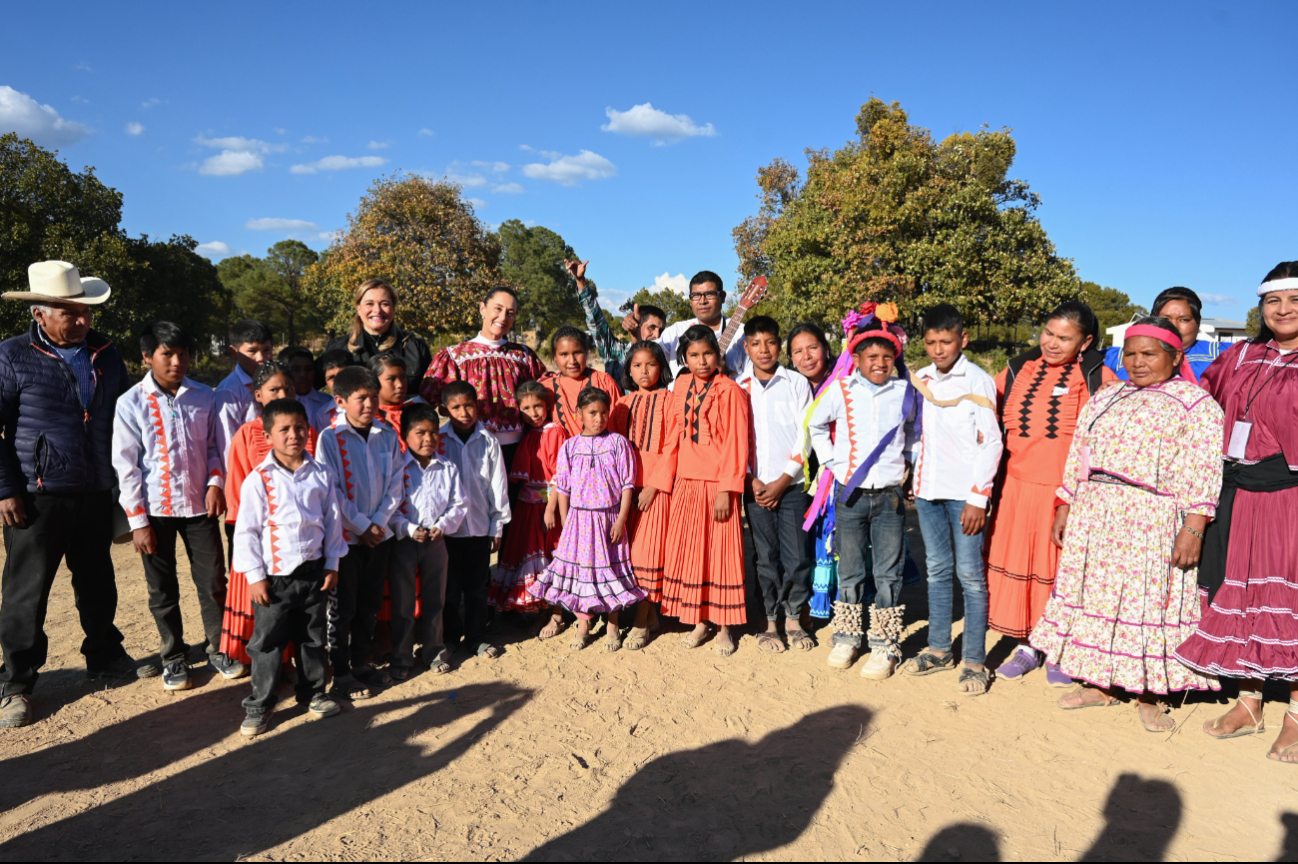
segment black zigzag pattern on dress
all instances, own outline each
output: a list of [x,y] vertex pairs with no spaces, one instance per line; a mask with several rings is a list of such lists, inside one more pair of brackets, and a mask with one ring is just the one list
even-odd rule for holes
[[694,386],[692,382],[687,397],[687,407],[691,438],[694,443],[699,443],[700,435],[701,406],[713,382],[709,380],[698,393],[696,398],[694,394]]
[[1043,362],[1035,376],[1029,384],[1028,389],[1024,394],[1020,406],[1020,437],[1030,437],[1029,430],[1031,411],[1034,398],[1049,370],[1048,365]]
[[1047,412],[1047,438],[1054,439],[1058,437],[1058,418],[1060,407],[1060,396],[1056,395],[1060,389],[1067,389],[1069,379],[1076,365],[1071,363],[1064,367],[1055,388],[1052,393]]

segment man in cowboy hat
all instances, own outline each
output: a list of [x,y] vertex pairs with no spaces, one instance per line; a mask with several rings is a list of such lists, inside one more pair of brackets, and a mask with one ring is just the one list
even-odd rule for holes
[[117,597],[110,547],[113,533],[111,445],[115,403],[129,385],[124,359],[106,338],[90,328],[92,307],[107,301],[112,289],[101,279],[81,277],[73,264],[48,260],[29,267],[29,292],[4,292],[3,299],[29,302],[34,320],[28,333],[0,342],[0,420],[4,432],[0,445],[0,512],[6,556],[0,600],[0,648],[4,649],[0,677],[0,727],[26,726],[33,719],[28,697],[46,660],[48,641],[43,629],[49,595],[58,566],[66,559],[85,638],[81,648],[91,677],[136,674],[136,665],[122,649],[122,635],[114,625]]

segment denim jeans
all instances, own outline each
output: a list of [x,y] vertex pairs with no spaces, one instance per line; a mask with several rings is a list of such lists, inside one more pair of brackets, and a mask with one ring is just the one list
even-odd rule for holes
[[249,714],[263,714],[273,709],[277,701],[276,690],[282,671],[282,654],[290,641],[295,644],[300,671],[295,689],[298,703],[307,705],[314,696],[324,694],[329,660],[327,641],[328,594],[322,590],[323,559],[315,559],[305,563],[288,576],[272,576],[267,579],[271,605],[264,607],[253,604],[254,630],[247,648],[251,661],[252,693],[242,701]]
[[926,500],[917,498],[915,502],[926,550],[929,616],[928,647],[935,652],[949,652],[952,646],[953,588],[952,571],[959,577],[964,598],[964,629],[962,649],[963,661],[970,664],[982,664],[986,658],[985,648],[988,613],[988,597],[983,558],[983,532],[970,536],[963,534],[960,517],[966,502],[957,500]]
[[[839,556],[839,578],[838,603],[862,604],[865,593],[867,545],[872,547],[874,583],[877,591],[873,604],[881,608],[891,608],[899,605],[903,579],[905,528],[904,506],[900,488],[895,486],[877,490],[857,489],[848,496],[843,485],[838,484],[835,509],[836,531]],[[861,635],[834,633],[834,644],[846,644],[861,649],[863,640]]]
[[755,567],[768,621],[777,621],[781,611],[787,620],[797,621],[803,608],[810,600],[811,573],[814,562],[813,538],[801,528],[804,517],[812,499],[802,489],[789,489],[781,498],[775,510],[768,510],[751,500],[745,505],[756,554]]

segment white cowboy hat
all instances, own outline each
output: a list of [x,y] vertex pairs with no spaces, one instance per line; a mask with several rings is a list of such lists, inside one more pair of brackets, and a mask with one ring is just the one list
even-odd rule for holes
[[77,267],[69,263],[61,261],[46,261],[31,264],[28,271],[30,292],[4,292],[3,299],[33,302],[62,303],[72,303],[92,305],[100,304],[109,299],[111,288],[104,280],[93,277],[80,277]]

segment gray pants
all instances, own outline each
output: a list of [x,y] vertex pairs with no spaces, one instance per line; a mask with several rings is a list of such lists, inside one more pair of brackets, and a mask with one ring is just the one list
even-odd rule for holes
[[423,660],[430,665],[445,660],[448,654],[444,644],[443,617],[447,587],[447,571],[448,555],[445,540],[440,538],[434,541],[420,543],[410,539],[398,539],[392,553],[389,575],[389,589],[391,605],[390,629],[393,646],[393,665],[407,667],[414,666],[414,645],[416,640],[415,601],[418,595],[421,604],[419,629]]

